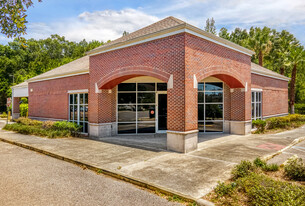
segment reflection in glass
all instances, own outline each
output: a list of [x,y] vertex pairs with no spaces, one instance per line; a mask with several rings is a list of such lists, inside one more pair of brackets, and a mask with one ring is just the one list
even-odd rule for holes
[[205,83],[205,90],[208,91],[222,91],[223,89],[223,84],[220,82],[207,82],[209,83]]
[[198,103],[204,103],[204,92],[198,92]]
[[79,94],[80,98],[80,104],[84,104],[84,94]]
[[118,85],[118,91],[136,91],[136,83],[122,83]]
[[136,124],[134,123],[118,123],[118,133],[121,134],[136,133]]
[[206,128],[205,132],[222,132],[223,130],[223,122],[206,122],[205,124],[205,128]]
[[121,104],[135,104],[136,102],[136,93],[118,93],[118,103]]
[[136,106],[134,105],[118,105],[118,122],[126,122],[135,121],[136,119]]
[[198,120],[204,120],[204,105],[203,104],[199,104],[198,107]]
[[75,119],[73,117],[73,106],[70,106],[70,120],[71,120]]
[[167,91],[167,83],[157,83],[157,91]]
[[199,132],[204,132],[204,122],[198,122],[198,128]]
[[155,93],[138,93],[138,103],[155,103]]
[[73,94],[70,94],[70,104],[73,104]]
[[221,104],[206,104],[206,108],[205,112],[206,116],[206,120],[222,120],[223,118],[223,105]]
[[85,121],[88,121],[88,106],[85,106]]
[[88,93],[85,93],[85,99],[84,103],[87,104],[88,104]]
[[83,121],[84,119],[84,110],[83,106],[80,106],[80,121]]
[[74,104],[78,104],[78,94],[74,94]]
[[138,91],[155,91],[155,83],[138,83]]
[[138,121],[154,121],[155,119],[155,105],[139,105],[138,108]]
[[155,133],[155,124],[154,122],[152,123],[138,123],[138,133]]
[[221,92],[205,92],[205,99],[206,97],[205,102],[209,103],[207,102],[215,102],[222,103],[223,101],[223,93]]
[[198,91],[204,91],[204,83],[198,83]]

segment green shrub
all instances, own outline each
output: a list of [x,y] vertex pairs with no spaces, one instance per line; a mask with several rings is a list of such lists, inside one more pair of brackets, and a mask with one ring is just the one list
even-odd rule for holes
[[295,112],[299,114],[305,114],[305,104],[295,104]]
[[257,120],[253,120],[252,123],[253,126],[257,128],[256,133],[263,133],[265,130],[266,125],[266,121],[258,119]]
[[239,178],[236,182],[239,190],[245,193],[248,199],[249,206],[250,205],[304,205],[305,199],[304,190],[305,192],[305,187],[303,186],[296,185],[285,182],[277,181],[264,175],[254,173],[250,173],[249,175],[242,178]]
[[296,114],[292,114],[287,116],[281,117],[276,117],[270,118],[266,120],[267,125],[266,126],[267,129],[284,129],[294,127],[299,125],[295,123],[302,122],[304,122],[305,124],[305,115]]
[[239,178],[244,177],[248,175],[255,170],[255,168],[253,164],[249,161],[241,161],[241,163],[235,166],[233,170],[232,171],[233,179],[235,180]]
[[253,163],[256,167],[260,168],[264,171],[277,171],[279,170],[279,166],[276,164],[267,164],[266,161],[261,160],[260,158],[256,158],[253,162]]
[[7,118],[7,114],[8,113],[4,112],[0,115],[0,118]]
[[20,112],[20,116],[23,117],[27,117],[28,113],[28,104],[25,104],[23,103],[19,105]]
[[22,117],[19,118],[15,120],[15,122],[25,125],[38,126],[42,126],[43,122],[42,121],[34,120],[28,118]]
[[81,127],[82,126],[75,124],[77,123],[65,121],[58,121],[53,124],[52,128],[58,130],[68,130],[75,133],[80,131]]
[[45,129],[51,129],[54,125],[55,122],[53,121],[46,121],[42,122],[42,127]]
[[305,165],[302,160],[301,158],[295,158],[297,159],[292,159],[288,161],[284,168],[286,176],[287,176],[291,179],[300,181],[304,181],[305,179]]
[[236,188],[237,184],[234,182],[226,184],[224,183],[218,182],[218,184],[215,189],[216,190],[214,190],[217,195],[217,197],[221,197],[226,195],[230,195],[235,188]]

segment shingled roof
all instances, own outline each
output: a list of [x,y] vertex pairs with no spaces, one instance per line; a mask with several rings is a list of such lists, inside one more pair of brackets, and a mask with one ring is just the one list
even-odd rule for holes
[[76,75],[85,73],[89,73],[89,56],[86,56],[82,57],[69,63],[63,65],[59,67],[53,69],[44,73],[27,80],[29,82],[36,81],[45,80],[49,78],[56,78],[60,77]]
[[181,33],[186,31],[199,36],[213,42],[220,44],[229,48],[246,54],[252,56],[254,52],[232,42],[217,36],[198,28],[183,21],[174,17],[170,16],[155,23],[124,36],[110,42],[87,52],[88,55],[92,55],[111,50],[118,49],[131,43],[135,44],[140,43],[144,40],[149,40],[149,38],[158,38],[156,37],[162,38],[164,34],[174,35],[169,32],[176,32]]
[[251,71],[252,73],[261,75],[270,76],[270,77],[284,80],[289,81],[290,79],[290,78],[275,72],[268,69],[257,64],[253,63],[251,63]]

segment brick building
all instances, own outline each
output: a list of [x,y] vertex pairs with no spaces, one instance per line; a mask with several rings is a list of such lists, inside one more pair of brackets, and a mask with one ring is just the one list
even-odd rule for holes
[[[167,133],[167,145],[168,149],[181,152],[187,152],[197,148],[198,132],[219,132],[237,134],[248,134],[251,130],[251,120],[288,114],[288,78],[250,62],[254,52],[228,41],[213,35],[173,17],[169,17],[97,48],[88,52],[86,56],[67,64],[30,79],[23,86],[27,91],[29,99],[29,117],[40,119],[65,120],[74,121],[83,126],[83,131],[93,137],[112,136],[122,134]],[[17,84],[13,89],[14,103],[23,95],[16,95],[20,89]],[[14,104],[13,112],[14,116],[18,116],[18,104]]]

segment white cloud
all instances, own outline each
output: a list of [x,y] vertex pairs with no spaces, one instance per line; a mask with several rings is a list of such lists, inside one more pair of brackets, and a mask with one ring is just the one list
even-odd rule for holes
[[28,29],[28,34],[25,38],[45,38],[50,36],[50,34],[58,34],[66,37],[66,39],[74,41],[79,41],[83,39],[90,40],[104,40],[102,41],[112,40],[120,37],[124,31],[132,32],[155,22],[159,20],[157,17],[150,15],[138,10],[132,9],[125,9],[119,11],[109,10],[90,12],[83,12],[76,18],[65,19],[60,22],[52,23],[48,24],[44,23],[33,23],[29,24]]

